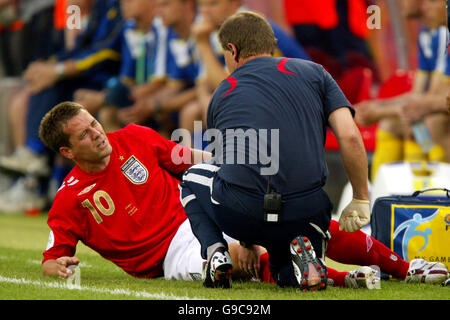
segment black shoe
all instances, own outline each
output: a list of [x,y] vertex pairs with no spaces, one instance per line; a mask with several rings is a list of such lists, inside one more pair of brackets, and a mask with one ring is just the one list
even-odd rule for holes
[[327,272],[325,264],[321,260],[317,258],[311,243],[307,237],[297,236],[291,243],[290,247],[291,257],[294,268],[294,273],[301,290],[306,291],[325,290],[327,283]]
[[205,279],[203,285],[209,288],[231,288],[231,275],[233,266],[231,258],[228,252],[224,247],[220,247],[212,254],[211,258],[205,266],[204,273]]

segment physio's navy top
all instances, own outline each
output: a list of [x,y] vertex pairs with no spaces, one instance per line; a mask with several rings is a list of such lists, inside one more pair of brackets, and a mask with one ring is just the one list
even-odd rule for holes
[[[213,137],[208,149],[213,152],[215,162],[222,165],[218,173],[224,181],[261,193],[266,192],[268,175],[272,188],[285,195],[301,193],[320,188],[325,184],[328,173],[324,153],[324,148],[328,118],[333,111],[341,107],[349,107],[354,114],[349,102],[330,74],[320,65],[313,62],[299,59],[260,57],[249,61],[235,71],[218,86],[209,105],[207,120],[207,129],[215,128],[219,130],[223,139],[223,148],[218,147],[220,137],[208,131]],[[239,138],[247,136],[245,145],[239,142]]]

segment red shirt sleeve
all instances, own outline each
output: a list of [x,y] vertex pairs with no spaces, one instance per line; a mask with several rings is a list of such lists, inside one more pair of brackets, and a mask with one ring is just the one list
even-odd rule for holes
[[49,239],[46,250],[42,253],[44,257],[42,263],[50,259],[56,259],[63,256],[68,256],[70,257],[75,255],[76,248],[79,238],[80,228],[80,224],[75,222],[72,218],[75,216],[75,212],[67,203],[68,196],[65,203],[63,200],[63,196],[61,194],[57,194],[49,214],[47,222],[51,230],[50,232]]
[[136,135],[142,135],[146,142],[155,152],[161,167],[171,172],[176,174],[188,169],[188,168],[192,166],[192,156],[190,148],[181,145],[171,140],[169,140],[163,137],[157,132],[150,128],[133,124],[128,126],[133,130],[136,131]]

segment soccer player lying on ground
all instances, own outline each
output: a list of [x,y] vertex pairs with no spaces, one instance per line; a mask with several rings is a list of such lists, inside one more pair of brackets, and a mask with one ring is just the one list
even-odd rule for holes
[[[111,134],[106,134],[100,124],[79,104],[67,102],[54,107],[41,122],[40,137],[50,147],[76,162],[76,166],[63,182],[49,213],[48,223],[51,229],[48,246],[44,253],[42,269],[44,275],[66,278],[73,272],[67,268],[80,262],[75,255],[77,242],[81,241],[107,259],[113,262],[130,275],[149,278],[163,276],[167,279],[186,280],[201,280],[204,261],[200,255],[200,244],[195,238],[180,202],[178,186],[179,180],[173,176],[189,168],[189,164],[175,164],[171,154],[184,156],[192,153],[191,159],[205,160],[211,157],[209,153],[188,149],[163,138],[153,130],[145,127],[130,125]],[[378,264],[383,272],[390,273],[399,278],[405,278],[408,263],[400,259],[390,259],[393,253],[373,238],[371,248],[366,248],[366,237],[362,232],[348,233],[338,230],[337,222],[331,230],[332,236],[328,252],[331,258],[339,262],[354,264]],[[256,248],[239,252],[239,243],[228,237],[230,250],[237,273],[242,275],[238,267],[239,258],[246,263],[241,263],[243,270],[257,277],[260,269],[261,280],[271,282],[267,254],[261,254],[261,266],[259,270],[259,253],[254,260]],[[338,272],[328,268],[328,274],[336,286],[365,287],[373,280],[371,272]]]
[[175,151],[176,143],[165,139],[150,128],[132,125],[107,135],[102,127],[83,106],[72,102],[63,102],[55,107],[43,118],[40,128],[40,138],[51,149],[74,161],[76,165],[66,178],[58,191],[49,214],[48,223],[51,229],[48,246],[44,253],[42,269],[44,275],[67,277],[69,265],[78,264],[79,260],[74,256],[77,242],[81,241],[105,258],[111,261],[133,276],[140,277],[156,277],[164,275],[168,278],[187,279],[191,273],[193,277],[201,273],[201,262],[195,272],[189,269],[192,254],[179,247],[184,245],[182,235],[190,229],[179,198],[178,179],[173,176],[185,171],[191,165],[171,159],[173,155],[200,161],[207,159],[208,153],[181,147]]

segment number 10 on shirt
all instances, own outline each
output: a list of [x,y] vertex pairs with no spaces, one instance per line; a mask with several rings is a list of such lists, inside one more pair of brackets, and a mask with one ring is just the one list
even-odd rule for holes
[[[106,216],[109,216],[113,214],[115,210],[115,206],[113,201],[109,194],[103,190],[99,190],[94,193],[93,199],[94,205],[89,199],[85,199],[82,203],[82,206],[90,211],[98,224],[102,223],[103,220],[99,212]],[[101,201],[102,198],[107,204],[106,208]]]

